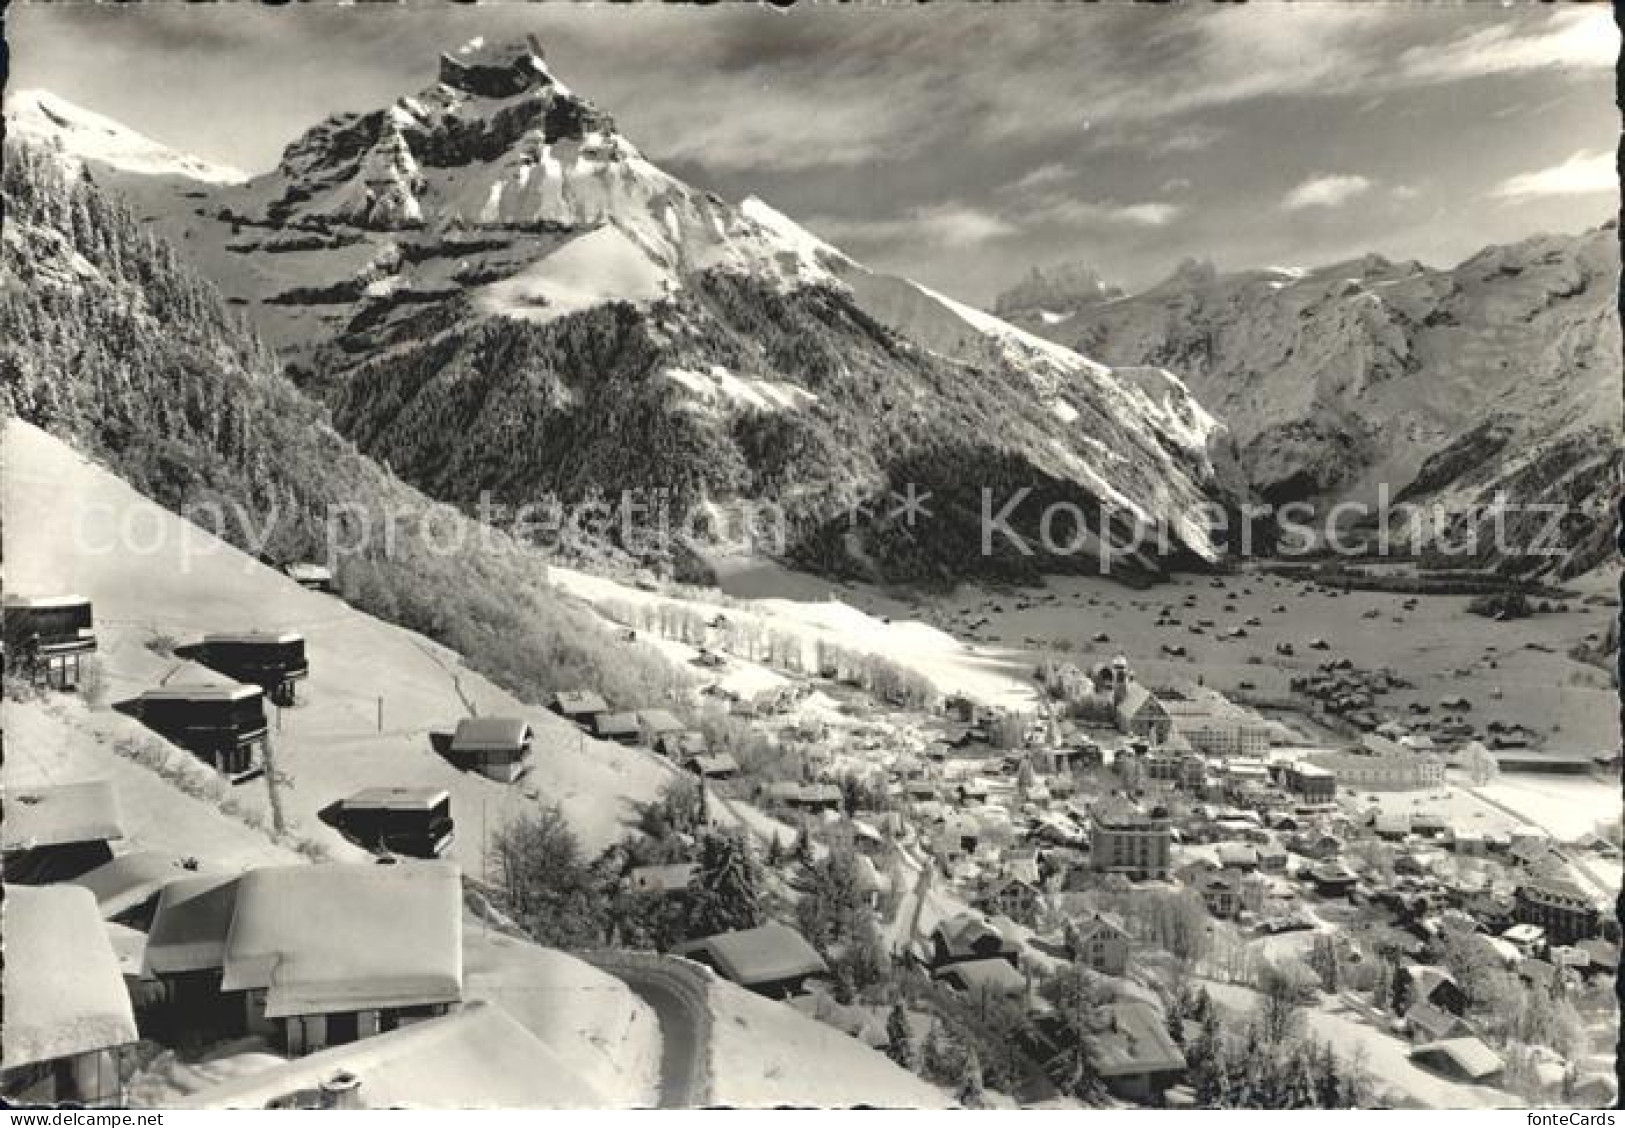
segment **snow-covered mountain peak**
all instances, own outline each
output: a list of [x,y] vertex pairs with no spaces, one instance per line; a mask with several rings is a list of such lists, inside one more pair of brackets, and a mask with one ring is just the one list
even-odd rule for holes
[[8,132],[60,152],[73,163],[92,161],[126,172],[147,176],[173,176],[211,183],[228,184],[244,182],[246,174],[229,166],[211,163],[173,149],[114,120],[84,108],[43,89],[28,89],[11,92],[5,100],[5,116]]
[[479,97],[506,98],[540,86],[553,84],[554,80],[546,66],[544,52],[534,36],[527,36],[518,41],[495,44],[488,43],[483,37],[475,37],[454,51],[441,55],[438,81],[447,86]]

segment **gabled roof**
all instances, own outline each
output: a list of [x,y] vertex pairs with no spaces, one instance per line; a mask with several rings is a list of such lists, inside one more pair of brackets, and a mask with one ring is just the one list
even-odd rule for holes
[[1406,1011],[1405,1019],[1415,1031],[1423,1035],[1424,1041],[1434,1041],[1454,1035],[1471,1033],[1471,1029],[1464,1020],[1424,1000],[1414,1004]]
[[799,933],[777,922],[771,922],[757,928],[721,933],[679,946],[674,954],[687,956],[706,955],[723,976],[733,982],[747,987],[828,972],[826,962]]
[[1108,1029],[1091,1032],[1085,1036],[1096,1070],[1101,1077],[1108,1078],[1148,1073],[1183,1071],[1187,1065],[1186,1059],[1169,1035],[1163,1021],[1154,1007],[1142,1002],[1118,1001],[1107,1007],[1110,1024]]
[[957,979],[965,990],[974,994],[1011,997],[1023,995],[1028,987],[1025,977],[1003,957],[992,957],[954,963],[939,969],[933,974],[936,979]]
[[92,600],[76,594],[40,595],[7,594],[3,598],[3,608],[8,609],[18,609],[41,610],[80,606],[90,604]]
[[701,775],[713,775],[738,772],[740,768],[735,758],[730,753],[721,753],[713,755],[692,755],[685,762],[685,766]]
[[1418,1046],[1411,1051],[1411,1057],[1453,1065],[1461,1074],[1470,1079],[1477,1080],[1499,1072],[1504,1066],[1504,1061],[1479,1038],[1468,1036],[1431,1042]]
[[0,847],[8,851],[77,843],[115,840],[123,837],[118,805],[111,783],[105,779],[29,787],[6,788],[4,794],[4,817],[0,824]]
[[0,1016],[4,1029],[0,1067],[8,1069],[132,1043],[139,1038],[129,997],[115,955],[92,895],[87,890],[67,885],[37,887],[5,886],[3,910],[4,970]]
[[592,719],[593,731],[600,735],[619,735],[634,734],[640,732],[638,714],[628,711],[621,712],[602,712],[594,714]]
[[694,863],[675,863],[671,864],[634,867],[628,874],[628,883],[634,891],[668,893],[684,891],[688,889],[697,867]]
[[87,889],[97,901],[100,914],[106,919],[110,919],[146,901],[156,895],[170,883],[188,876],[188,871],[182,868],[170,857],[153,851],[135,851],[118,857],[72,880],[69,884]]
[[315,1091],[321,1083],[342,1072],[359,1078],[361,1103],[370,1108],[411,1108],[450,1111],[473,1108],[600,1108],[605,1101],[554,1049],[493,1003],[480,1001],[450,1014],[309,1055],[193,1093],[179,1102],[183,1108],[257,1109]]
[[353,794],[342,801],[342,808],[346,810],[415,810],[426,811],[449,799],[449,792],[444,789],[431,787],[377,787],[367,788]]
[[591,691],[558,691],[553,696],[549,706],[568,716],[592,715],[609,711],[609,706],[601,696]]
[[266,1017],[457,1002],[462,992],[462,891],[457,868],[440,862],[402,862],[390,865],[340,863],[267,867],[250,871],[241,878],[226,946],[222,990],[266,989]]
[[686,726],[671,710],[660,708],[638,710],[637,716],[644,730],[656,734],[682,731]]
[[451,747],[453,752],[516,751],[531,738],[531,727],[521,718],[482,716],[465,718],[460,721],[453,737]]
[[1119,936],[1126,939],[1128,935],[1121,919],[1116,914],[1096,912],[1076,921],[1076,935],[1079,943],[1086,943],[1098,934],[1103,933],[1109,936]]
[[935,935],[940,935],[949,954],[956,957],[977,954],[978,946],[990,939],[998,943],[997,952],[1015,951],[1007,936],[981,915],[969,912],[961,912],[938,923],[934,931]]

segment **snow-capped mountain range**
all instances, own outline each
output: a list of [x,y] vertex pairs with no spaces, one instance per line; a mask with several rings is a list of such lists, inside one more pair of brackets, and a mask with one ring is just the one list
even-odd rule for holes
[[1615,303],[1619,280],[1619,234],[1612,224],[1586,233],[1538,235],[1513,245],[1490,247],[1444,270],[1372,255],[1311,269],[1284,266],[1228,274],[1194,261],[1140,294],[1107,296],[1074,290],[1069,296],[1024,283],[1001,297],[1000,309],[1034,332],[1118,365],[1164,365],[1182,375],[1200,401],[1228,423],[1251,488],[1269,501],[1373,502],[1384,485],[1392,497],[1458,511],[1491,503],[1499,492],[1512,503],[1564,506],[1559,571],[1584,570],[1607,555],[1621,431],[1620,335]]
[[[237,184],[202,163],[184,186],[171,183],[188,158],[117,159],[73,129],[33,130],[118,190],[248,314],[303,386],[328,401],[339,429],[420,487],[457,503],[488,489],[509,498],[665,487],[692,513],[738,497],[789,497],[795,554],[812,566],[944,578],[975,561],[948,561],[977,545],[922,544],[912,530],[849,530],[844,516],[907,481],[919,482],[954,513],[937,535],[958,539],[984,485],[1037,484],[1040,496],[1069,501],[1097,522],[1100,510],[1168,525],[1185,560],[1213,559],[1218,552],[1194,508],[1220,491],[1208,449],[1223,430],[1170,373],[1119,372],[917,284],[870,270],[757,199],[733,204],[664,173],[619,132],[610,116],[554,78],[535,41],[495,45],[476,40],[440,58],[437,82],[374,112],[333,116],[290,143],[274,171]],[[1026,572],[1041,565],[1007,559],[990,566]]]

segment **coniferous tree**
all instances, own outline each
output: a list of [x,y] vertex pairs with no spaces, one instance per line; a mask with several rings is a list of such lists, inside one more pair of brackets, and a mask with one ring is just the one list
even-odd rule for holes
[[888,1038],[887,1055],[896,1063],[906,1069],[915,1070],[916,1064],[912,1036],[906,1013],[901,1003],[894,1005],[888,1016],[886,1029]]
[[754,928],[762,923],[760,900],[760,874],[748,844],[740,834],[724,832],[709,834],[703,839],[691,888],[694,928],[697,935],[709,935],[722,932]]

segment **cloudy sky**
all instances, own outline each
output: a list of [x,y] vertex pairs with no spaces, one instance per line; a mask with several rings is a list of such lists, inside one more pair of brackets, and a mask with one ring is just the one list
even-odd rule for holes
[[1576,230],[1604,220],[1617,209],[1613,154],[1619,133],[1612,70],[1620,41],[1607,6],[1298,3],[1290,5],[899,7],[880,9],[616,6],[339,8],[12,5],[8,20],[14,85],[45,88],[199,156],[261,172],[295,134],[333,111],[372,109],[433,82],[437,53],[476,35],[538,34],[558,77],[612,112],[629,138],[670,171],[732,199],[754,192],[871,263],[983,303],[1033,265],[1079,260],[1132,287],[1153,282],[1186,257],[1210,258],[1223,267],[1328,262],[1370,251],[1446,265],[1485,245],[1545,229]]

